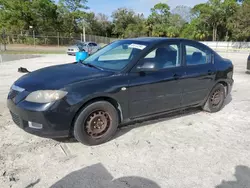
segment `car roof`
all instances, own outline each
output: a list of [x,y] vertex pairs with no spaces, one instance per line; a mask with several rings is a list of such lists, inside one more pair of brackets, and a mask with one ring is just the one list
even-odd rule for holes
[[150,44],[155,43],[157,43],[163,41],[168,41],[166,40],[173,41],[178,41],[182,40],[187,41],[192,41],[194,40],[190,40],[181,38],[175,38],[159,37],[140,37],[138,38],[130,38],[124,39],[122,40],[127,40],[141,42],[152,43]]
[[98,44],[95,42],[90,41],[88,42],[83,42],[86,44],[93,43]]
[[123,39],[121,40],[125,40],[137,42],[148,43],[153,44],[151,45],[157,44],[164,41],[173,41],[178,42],[182,41],[183,42],[187,42],[195,44],[198,44],[210,49],[211,50],[212,50],[211,48],[204,44],[198,41],[182,38],[176,38],[160,37],[140,37],[138,38],[131,38]]

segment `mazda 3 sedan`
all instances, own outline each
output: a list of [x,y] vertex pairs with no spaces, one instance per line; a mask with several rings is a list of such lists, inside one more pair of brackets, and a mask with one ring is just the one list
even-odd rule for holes
[[73,136],[80,142],[87,145],[95,145],[103,143],[112,138],[119,125],[132,121],[146,118],[169,112],[177,111],[192,107],[201,107],[205,111],[213,113],[222,109],[225,98],[231,91],[233,83],[233,65],[231,61],[223,58],[210,48],[198,42],[184,39],[154,38],[136,38],[116,41],[98,51],[83,61],[44,68],[27,74],[18,79],[12,86],[8,96],[7,103],[14,122],[25,131],[35,135],[52,138]]

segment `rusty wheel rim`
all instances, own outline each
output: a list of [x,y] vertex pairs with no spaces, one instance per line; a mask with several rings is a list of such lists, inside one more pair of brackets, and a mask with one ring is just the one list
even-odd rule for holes
[[210,100],[213,107],[215,107],[219,105],[222,99],[221,100],[222,96],[222,91],[218,89],[219,90],[214,91],[212,95],[211,96]]
[[98,138],[102,136],[107,132],[110,127],[111,123],[111,118],[109,114],[108,113],[104,111],[99,110],[91,113],[88,117],[85,123],[85,130],[88,135],[94,138]]

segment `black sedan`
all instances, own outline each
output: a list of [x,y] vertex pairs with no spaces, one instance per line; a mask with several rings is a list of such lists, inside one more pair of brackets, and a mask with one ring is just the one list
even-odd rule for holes
[[223,58],[207,46],[194,41],[183,39],[153,38],[137,38],[117,41],[110,44],[83,61],[78,63],[66,64],[44,68],[24,75],[13,84],[9,93],[7,103],[14,122],[21,128],[28,132],[39,136],[52,138],[73,136],[82,143],[89,145],[101,144],[109,140],[115,133],[118,126],[126,122],[142,119],[168,112],[177,111],[192,107],[199,107],[208,112],[216,112],[222,109],[225,98],[231,91],[233,83],[233,65],[231,61]]

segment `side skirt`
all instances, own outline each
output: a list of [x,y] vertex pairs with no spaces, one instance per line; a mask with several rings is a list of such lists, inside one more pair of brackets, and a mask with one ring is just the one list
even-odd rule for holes
[[190,109],[190,110],[194,110],[196,108],[201,106],[201,104],[198,104],[194,105],[185,107],[172,110],[166,111],[161,112],[147,115],[141,116],[140,116],[133,118],[124,119],[122,123],[121,121],[121,126],[126,126],[124,125],[130,124],[134,122],[138,122],[138,121],[140,122],[149,120],[154,119],[160,118],[161,116],[168,115],[178,115],[178,111],[179,112]]

